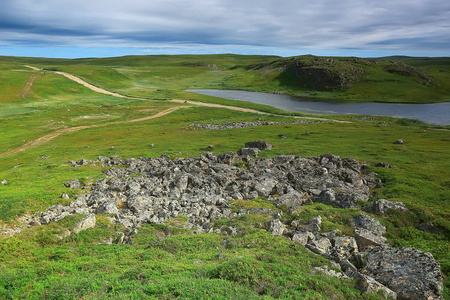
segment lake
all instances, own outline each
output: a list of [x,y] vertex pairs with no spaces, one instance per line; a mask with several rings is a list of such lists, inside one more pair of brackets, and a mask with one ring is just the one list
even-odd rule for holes
[[427,104],[405,104],[383,103],[333,103],[321,101],[307,101],[291,96],[266,93],[230,90],[189,89],[188,92],[203,94],[233,100],[245,101],[260,104],[268,105],[285,110],[305,113],[324,114],[355,114],[364,115],[387,116],[401,118],[417,119],[429,124],[444,125],[450,125],[450,102]]

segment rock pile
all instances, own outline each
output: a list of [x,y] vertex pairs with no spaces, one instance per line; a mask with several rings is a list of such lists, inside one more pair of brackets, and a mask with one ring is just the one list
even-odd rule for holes
[[239,128],[243,128],[259,126],[276,125],[299,124],[322,123],[326,121],[316,120],[301,120],[281,122],[275,122],[271,121],[259,120],[260,121],[248,122],[232,122],[234,123],[225,122],[221,124],[214,123],[208,124],[203,124],[193,123],[189,125],[189,129],[198,129],[217,130],[234,129]]
[[[287,213],[293,213],[307,203],[316,201],[342,208],[357,208],[359,200],[368,201],[370,189],[380,184],[373,174],[368,174],[366,166],[350,158],[342,159],[338,156],[327,154],[317,157],[303,158],[292,155],[283,155],[271,158],[254,158],[249,156],[272,147],[266,141],[252,141],[237,153],[231,152],[217,155],[207,151],[196,158],[171,158],[167,156],[152,158],[139,158],[99,157],[97,161],[82,160],[70,163],[74,166],[90,164],[100,165],[111,168],[104,171],[106,178],[94,183],[82,185],[77,179],[67,181],[66,186],[75,189],[84,188],[83,192],[67,206],[56,205],[39,214],[37,222],[45,224],[73,214],[87,214],[75,230],[79,231],[95,225],[95,214],[109,214],[114,222],[119,223],[128,228],[130,235],[122,234],[122,240],[130,242],[136,227],[146,223],[160,223],[179,216],[185,216],[187,220],[185,227],[195,229],[199,232],[223,232],[230,235],[237,235],[237,229],[232,227],[213,228],[214,220],[224,217],[229,218],[251,213],[267,213],[273,217],[266,225],[266,229],[274,235],[286,237],[305,246],[309,250],[330,260],[341,273],[331,272],[323,268],[319,270],[341,278],[351,277],[357,278],[362,291],[383,293],[386,297],[405,299],[440,299],[442,292],[442,279],[439,266],[434,260],[431,254],[408,248],[393,249],[388,246],[383,235],[387,230],[377,219],[365,214],[359,214],[351,222],[355,236],[342,235],[338,230],[321,232],[321,217],[317,216],[304,225],[297,219],[287,225],[281,221],[282,215],[267,208],[256,208],[233,211],[229,206],[231,200],[263,198],[273,201],[275,206],[284,207]],[[402,203],[380,199],[366,206],[363,210],[371,213],[380,214],[395,210],[401,212],[408,211]]]
[[[338,207],[355,207],[357,200],[368,201],[370,188],[379,183],[373,175],[365,174],[365,165],[351,159],[342,159],[337,156],[326,154],[319,157],[303,158],[292,155],[256,159],[248,156],[248,152],[240,151],[241,156],[233,152],[216,155],[207,151],[197,158],[171,159],[167,156],[152,158],[131,158],[123,160],[116,157],[108,158],[101,157],[96,161],[82,160],[78,162],[72,162],[72,165],[97,164],[114,167],[104,171],[106,178],[93,184],[87,193],[81,194],[66,207],[57,205],[40,214],[40,222],[45,224],[71,214],[115,214],[117,222],[132,228],[145,223],[160,223],[180,215],[187,216],[191,227],[207,230],[211,230],[211,221],[223,217],[230,218],[236,216],[229,207],[229,201],[235,199],[252,199],[260,197],[275,201],[276,206],[285,205],[291,213],[306,203],[313,201],[322,201],[324,193],[332,193],[337,202],[332,204]],[[247,145],[253,147],[244,149],[268,149],[272,146],[263,141],[256,141]],[[80,183],[76,179],[67,181],[66,186],[72,188],[80,188]],[[245,164],[246,168],[236,166]]]

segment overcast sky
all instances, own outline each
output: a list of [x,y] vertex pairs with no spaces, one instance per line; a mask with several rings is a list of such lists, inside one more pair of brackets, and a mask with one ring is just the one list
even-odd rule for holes
[[408,55],[419,56],[450,56],[450,0],[442,0],[247,0],[78,0],[74,1],[58,0],[0,0],[0,55],[64,57],[113,56],[131,54],[231,53],[252,54],[270,54],[289,56],[302,54],[360,56]]

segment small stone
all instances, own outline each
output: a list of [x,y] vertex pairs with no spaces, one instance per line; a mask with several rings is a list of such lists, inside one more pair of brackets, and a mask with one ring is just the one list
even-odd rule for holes
[[401,139],[398,139],[398,140],[393,143],[395,144],[402,144],[405,142]]
[[70,198],[68,194],[67,193],[63,193],[62,195],[61,193],[61,197],[62,199],[66,199],[66,200]]
[[3,185],[7,185],[8,183],[8,181],[6,180],[2,180],[1,183]]

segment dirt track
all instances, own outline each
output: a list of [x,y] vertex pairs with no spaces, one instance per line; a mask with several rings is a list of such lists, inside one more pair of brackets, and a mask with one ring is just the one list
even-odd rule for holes
[[24,98],[28,94],[34,82],[34,80],[38,77],[34,75],[29,77],[23,89],[22,88],[21,97]]
[[[102,127],[114,124],[139,122],[164,116],[174,111],[187,106],[175,106],[153,115],[136,119],[120,122],[114,122],[105,124],[97,125],[80,126],[68,128],[60,129],[38,138],[19,147],[0,154],[0,158],[4,157],[28,150],[28,149],[37,147],[52,140],[57,137],[65,133],[72,132],[84,129],[96,127]],[[183,103],[193,105],[227,109],[244,112],[266,115],[274,115],[269,113],[263,112],[257,110],[239,107],[211,103],[197,102],[195,101],[174,99],[169,102]],[[147,100],[149,99],[136,98],[130,97],[105,90],[90,84],[75,76],[65,72],[55,71],[54,73],[64,76],[96,92],[117,97],[135,99]],[[352,123],[350,122],[323,118],[307,117],[300,117],[296,116],[297,119],[307,119],[329,121],[344,123]],[[25,88],[29,85],[30,89],[34,80],[31,76],[28,80]],[[24,66],[40,72],[38,68],[26,65]],[[28,94],[29,89],[27,91]]]
[[165,110],[153,115],[142,118],[125,121],[119,122],[114,122],[98,125],[94,125],[80,126],[61,129],[57,130],[53,132],[40,137],[21,146],[16,148],[0,154],[0,158],[8,156],[21,152],[23,152],[29,149],[34,148],[46,143],[63,134],[66,133],[78,131],[84,129],[98,127],[103,127],[114,124],[129,123],[138,122],[156,118],[161,117],[181,108],[187,107],[185,106],[176,106]]

